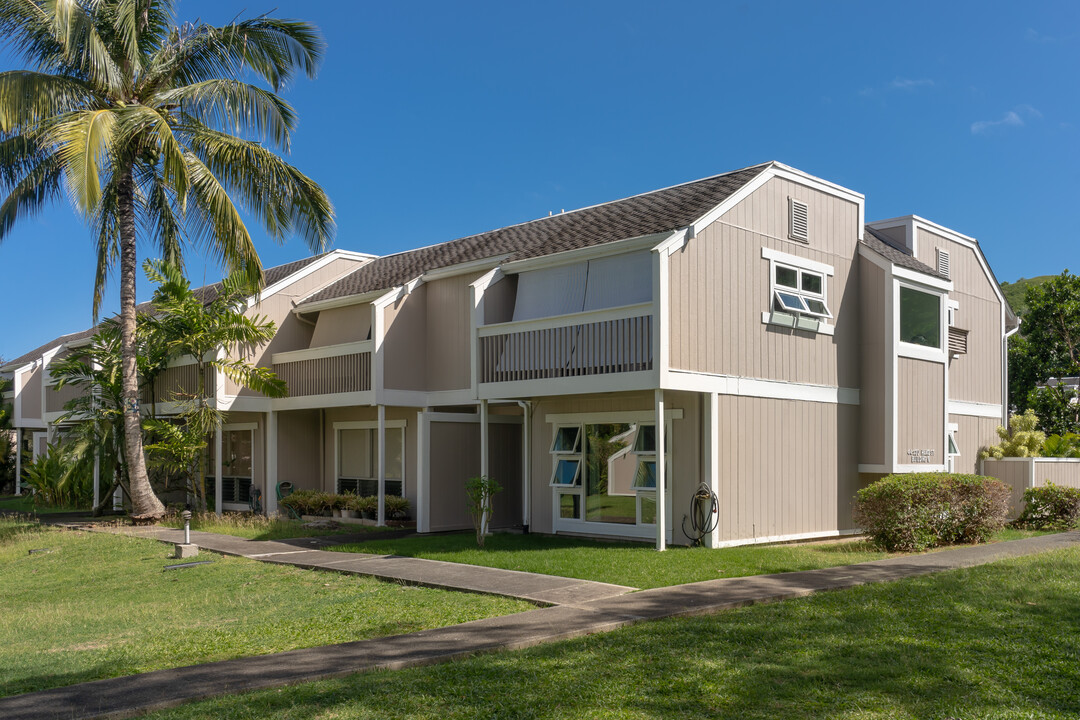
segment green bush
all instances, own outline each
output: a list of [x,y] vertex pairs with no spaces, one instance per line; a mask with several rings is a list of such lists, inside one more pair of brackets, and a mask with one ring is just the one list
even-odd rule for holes
[[1023,499],[1026,505],[1023,512],[1017,520],[1017,525],[1034,529],[1052,529],[1069,530],[1080,524],[1080,489],[1061,487],[1048,482],[1045,486],[1030,488],[1024,492]]
[[93,500],[93,475],[92,466],[85,462],[80,462],[68,455],[59,445],[49,445],[46,452],[27,465],[25,469],[26,482],[34,490],[35,504],[53,507],[89,507]]
[[958,542],[983,542],[1004,526],[1011,492],[1009,487],[996,479],[973,475],[942,473],[912,473],[887,476],[858,492],[854,510],[855,521],[868,533],[875,544],[889,551],[916,551]]
[[408,518],[409,501],[405,498],[396,496],[386,495],[384,501],[386,518],[392,520],[404,520]]
[[330,508],[329,502],[331,495],[318,490],[298,490],[282,499],[280,504],[291,508],[301,515],[318,515]]

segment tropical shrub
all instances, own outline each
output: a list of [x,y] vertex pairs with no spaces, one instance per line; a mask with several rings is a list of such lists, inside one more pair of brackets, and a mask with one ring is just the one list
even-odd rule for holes
[[285,497],[280,501],[281,505],[291,508],[301,515],[318,515],[329,508],[328,499],[328,494],[318,490],[298,490]]
[[492,496],[502,490],[501,484],[487,476],[472,477],[466,481],[466,493],[468,509],[475,529],[478,547],[483,548],[485,537],[488,533],[493,510]]
[[408,519],[409,502],[405,497],[386,495],[384,499],[385,514],[387,519],[394,520],[404,520]]
[[1047,435],[1038,429],[1039,419],[1030,408],[1022,415],[1014,415],[1010,417],[1008,430],[1003,426],[998,426],[996,431],[1002,442],[996,445],[991,446],[980,453],[980,457],[999,459],[1006,457],[1039,457]]
[[89,507],[93,500],[93,481],[92,466],[74,459],[59,446],[50,445],[46,452],[26,466],[25,473],[27,484],[33,489],[35,496],[35,504],[53,507]]
[[1017,525],[1034,529],[1049,529],[1066,530],[1074,528],[1080,523],[1080,489],[1062,487],[1049,482],[1045,486],[1030,488],[1022,495],[1026,507],[1016,522]]
[[1063,457],[1076,458],[1080,457],[1080,435],[1068,432],[1063,435],[1054,434],[1047,437],[1043,444],[1041,456],[1048,457]]
[[956,542],[983,542],[1004,526],[1011,492],[1009,487],[996,479],[979,476],[947,473],[913,473],[887,476],[858,492],[854,510],[855,521],[869,534],[876,545],[890,551],[916,551]]

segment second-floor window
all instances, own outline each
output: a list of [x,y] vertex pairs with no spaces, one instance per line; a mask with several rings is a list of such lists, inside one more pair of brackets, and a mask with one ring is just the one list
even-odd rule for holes
[[777,311],[805,315],[821,319],[828,319],[833,317],[826,304],[825,290],[826,284],[824,274],[793,266],[776,262],[771,264],[773,269],[772,288],[772,310]]
[[921,291],[901,285],[899,294],[900,308],[899,338],[901,342],[937,349],[942,348],[941,335],[941,303],[942,299],[940,295]]

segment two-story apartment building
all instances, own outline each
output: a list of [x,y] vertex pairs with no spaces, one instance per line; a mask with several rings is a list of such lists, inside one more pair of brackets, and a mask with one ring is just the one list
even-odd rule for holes
[[776,162],[365,262],[293,299],[278,336],[255,356],[289,382],[290,398],[273,401],[219,382],[216,401],[231,412],[222,440],[227,456],[235,445],[257,458],[248,481],[272,489],[278,483],[410,498],[420,532],[468,527],[463,488],[468,476],[489,474],[505,487],[496,500],[495,525],[542,532],[653,539],[659,545],[688,542],[683,526],[693,494],[702,484],[718,498],[718,525],[706,540],[715,545],[831,536],[854,531],[850,504],[857,489],[885,473],[915,470],[975,470],[977,448],[992,441],[1005,412],[1005,344],[1016,323],[975,240],[915,216],[866,224],[864,196]]

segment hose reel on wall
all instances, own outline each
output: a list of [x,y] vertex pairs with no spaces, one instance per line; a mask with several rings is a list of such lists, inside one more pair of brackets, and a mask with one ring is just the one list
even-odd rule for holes
[[[690,539],[694,547],[702,545],[702,540],[716,529],[719,519],[718,508],[718,498],[706,482],[700,482],[691,498],[689,514],[683,516],[682,527],[683,533]],[[687,520],[690,520],[690,530],[687,529]]]

